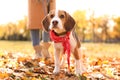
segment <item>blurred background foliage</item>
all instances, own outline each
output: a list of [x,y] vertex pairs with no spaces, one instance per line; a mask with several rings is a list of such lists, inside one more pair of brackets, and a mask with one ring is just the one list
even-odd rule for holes
[[3,40],[30,40],[29,30],[27,28],[27,17],[25,16],[23,20],[20,20],[14,23],[10,22],[6,24],[1,24],[0,27],[0,39]]
[[76,22],[76,32],[78,33],[79,37],[82,40],[80,41],[87,42],[92,42],[90,41],[95,42],[120,42],[120,17],[112,16],[104,15],[97,17],[95,17],[94,12],[92,12],[89,14],[90,13],[83,10],[84,11],[77,10],[79,11],[77,11],[73,13],[73,17],[75,18]]
[[[73,17],[76,21],[76,31],[81,41],[86,42],[120,42],[120,17],[104,15],[97,17],[95,17],[94,12],[87,12],[83,10],[79,10],[75,11],[72,15]],[[10,22],[6,24],[0,24],[0,40],[30,40],[30,36],[29,31],[27,28],[27,16],[25,16],[23,20],[20,20],[15,23],[12,23]]]

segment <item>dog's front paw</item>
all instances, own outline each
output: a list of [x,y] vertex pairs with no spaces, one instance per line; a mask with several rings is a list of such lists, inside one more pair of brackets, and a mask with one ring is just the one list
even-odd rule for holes
[[80,67],[80,68],[75,70],[75,74],[77,75],[81,75],[87,71],[86,68],[82,67]]
[[75,74],[79,75],[80,73],[80,75],[87,71],[85,66],[84,65],[82,61],[78,62],[80,61],[77,61],[76,64]]
[[81,69],[76,69],[75,72],[76,75],[81,75],[82,74],[80,70]]
[[81,68],[76,69],[75,72],[76,75],[81,75],[87,71],[85,67],[81,66],[79,67]]
[[53,74],[59,74],[60,70],[60,68],[56,68],[53,70]]

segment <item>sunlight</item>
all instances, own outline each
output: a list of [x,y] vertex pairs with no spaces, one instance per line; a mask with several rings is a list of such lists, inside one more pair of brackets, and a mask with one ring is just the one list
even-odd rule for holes
[[[94,11],[95,15],[95,16],[99,16],[105,14],[109,15],[113,15],[120,16],[120,10],[117,9],[120,7],[119,2],[119,0],[91,0],[93,1],[89,0],[75,0],[77,1],[71,0],[56,0],[56,5],[58,10],[59,9],[65,10],[71,14],[73,14],[74,11],[79,10],[84,10],[88,11],[90,10]],[[27,16],[27,0],[0,0],[0,24],[2,24],[10,22],[17,22],[15,21],[22,19],[26,14]]]
[[27,0],[0,0],[0,24],[4,24],[10,22],[17,22],[15,21],[22,19],[26,14],[27,16]]
[[117,9],[120,7],[119,2],[119,0],[75,0],[77,1],[71,0],[57,0],[57,9],[62,9],[67,11],[72,14],[75,10],[81,10],[79,9],[84,10],[90,10],[94,11],[96,17],[97,16],[104,15],[105,14],[109,15],[113,15],[120,16],[120,10]]

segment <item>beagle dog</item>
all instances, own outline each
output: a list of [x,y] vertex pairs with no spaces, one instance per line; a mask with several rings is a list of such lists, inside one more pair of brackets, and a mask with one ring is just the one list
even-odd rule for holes
[[[80,47],[81,45],[79,40],[74,30],[75,25],[75,21],[66,11],[60,10],[53,10],[51,11],[50,11],[48,15],[44,18],[42,22],[44,30],[50,33],[50,36],[54,43],[55,55],[55,67],[53,73],[56,74],[60,72],[60,68],[63,62],[65,62],[64,59],[61,59],[60,58],[60,53],[66,53],[67,55],[68,66],[70,66],[70,53],[73,53],[75,60],[75,73],[77,74],[81,74],[83,71],[83,67],[80,66],[83,66],[82,61],[80,59]],[[61,60],[62,60],[62,62],[60,65]]]

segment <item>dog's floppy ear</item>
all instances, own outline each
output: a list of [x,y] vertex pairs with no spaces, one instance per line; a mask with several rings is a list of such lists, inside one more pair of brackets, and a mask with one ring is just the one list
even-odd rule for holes
[[43,20],[42,23],[44,30],[48,32],[49,30],[49,29],[50,22],[47,15]]
[[75,20],[67,13],[65,12],[67,17],[66,20],[65,24],[64,25],[64,26],[66,30],[66,31],[70,31],[74,28],[75,24]]

